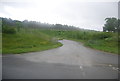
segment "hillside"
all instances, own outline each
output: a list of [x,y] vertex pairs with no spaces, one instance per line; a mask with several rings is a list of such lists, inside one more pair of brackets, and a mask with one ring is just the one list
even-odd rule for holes
[[7,34],[3,33],[2,42],[3,40],[2,45],[2,53],[5,54],[12,54],[21,53],[30,52],[37,51],[41,51],[49,49],[58,47],[62,45],[61,43],[57,42],[57,40],[53,40],[52,37],[49,36],[40,32],[37,32],[32,30],[30,31],[24,31],[18,32],[15,34]]
[[118,33],[116,29],[114,32],[110,31],[106,32],[107,31],[107,27],[104,31],[105,32],[100,31],[88,30],[84,30],[77,27],[65,25],[57,24],[53,25],[49,24],[46,24],[34,21],[30,21],[24,20],[26,21],[21,21],[4,18],[2,18],[3,23],[2,28],[3,37],[2,38],[2,52],[3,54],[12,53],[20,53],[36,51],[40,51],[44,50],[61,46],[61,44],[57,42],[57,40],[66,39],[73,40],[84,43],[85,46],[93,48],[99,50],[116,54],[118,54],[118,46],[119,42],[118,37]]

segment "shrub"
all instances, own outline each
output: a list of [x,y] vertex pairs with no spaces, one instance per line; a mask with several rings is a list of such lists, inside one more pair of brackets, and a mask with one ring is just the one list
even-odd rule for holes
[[93,39],[104,39],[112,37],[112,34],[108,32],[101,32],[93,35]]
[[3,33],[11,34],[15,34],[16,33],[16,29],[12,27],[3,27],[2,32]]

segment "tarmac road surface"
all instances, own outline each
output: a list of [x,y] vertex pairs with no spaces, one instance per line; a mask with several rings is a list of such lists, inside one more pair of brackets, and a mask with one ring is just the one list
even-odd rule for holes
[[61,47],[57,48],[40,52],[34,52],[21,54],[17,54],[3,55],[2,62],[3,60],[3,73],[2,78],[5,79],[118,79],[118,74],[119,70],[118,65],[118,55],[108,53],[100,51],[85,47],[80,43],[74,41],[68,40],[62,40],[58,41],[60,42],[64,45]]

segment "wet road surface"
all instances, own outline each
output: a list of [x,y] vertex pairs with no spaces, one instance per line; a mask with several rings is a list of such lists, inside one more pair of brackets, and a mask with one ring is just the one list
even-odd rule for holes
[[2,53],[0,53],[0,81],[2,80]]
[[60,42],[64,45],[61,47],[50,50],[48,50],[40,52],[35,52],[20,54],[12,55],[3,55],[3,73],[2,78],[5,79],[118,79],[118,55],[110,54],[108,53],[95,50],[85,47],[80,43],[74,41],[66,40],[62,40],[58,42]]

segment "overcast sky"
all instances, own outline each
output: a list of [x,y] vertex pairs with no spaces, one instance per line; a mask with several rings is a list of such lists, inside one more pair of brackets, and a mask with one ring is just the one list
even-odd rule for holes
[[82,0],[1,0],[0,3],[0,15],[1,17],[5,17],[14,19],[21,20],[21,21],[26,19],[28,20],[39,21],[44,23],[44,22],[52,24],[56,24],[57,23],[71,25],[86,29],[89,29],[101,31],[103,26],[105,22],[104,19],[108,17],[118,17],[118,0]]

